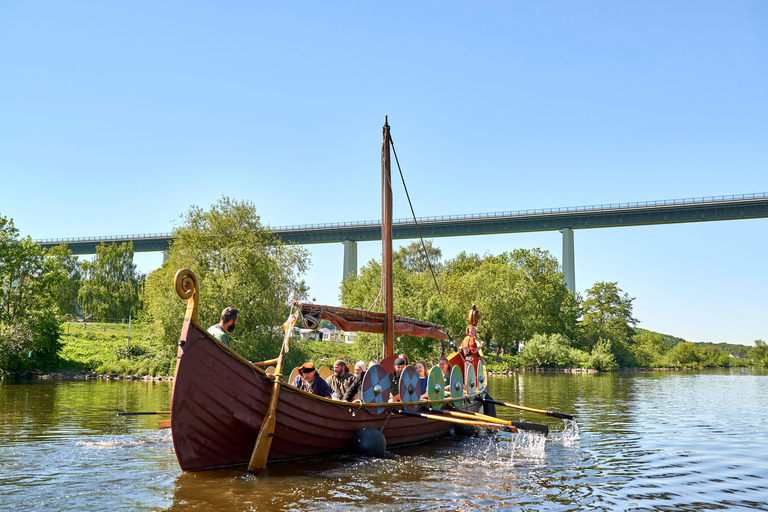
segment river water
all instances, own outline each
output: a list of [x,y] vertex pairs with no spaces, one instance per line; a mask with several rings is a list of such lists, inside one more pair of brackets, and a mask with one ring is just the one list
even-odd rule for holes
[[545,423],[551,428],[549,437],[502,433],[472,439],[449,437],[417,447],[397,450],[389,460],[347,456],[273,464],[256,477],[235,469],[182,474],[176,462],[169,431],[157,429],[158,420],[166,416],[116,417],[118,411],[167,411],[172,387],[169,382],[115,381],[28,381],[0,383],[0,510],[224,511],[277,510],[656,510],[660,511],[713,510],[768,510],[768,370],[740,368],[725,370],[599,374],[527,373],[489,378],[489,388],[494,398],[535,408],[555,410],[576,415],[575,423],[499,407],[499,417]]

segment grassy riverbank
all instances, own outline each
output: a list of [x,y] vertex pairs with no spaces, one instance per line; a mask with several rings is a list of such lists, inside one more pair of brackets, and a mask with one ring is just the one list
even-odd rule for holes
[[[130,326],[130,339],[128,324],[92,323],[85,324],[68,321],[62,328],[62,346],[58,365],[44,369],[53,372],[68,372],[95,373],[101,375],[113,374],[123,376],[147,376],[168,377],[173,375],[176,358],[176,347],[163,346],[153,338],[149,325],[136,322]],[[292,347],[300,344],[302,353],[312,354],[312,359],[317,365],[331,366],[335,360],[341,358],[349,361],[356,360],[354,346],[342,343],[306,341],[292,341]]]
[[175,359],[175,350],[162,346],[153,340],[148,325],[136,322],[130,325],[130,338],[128,324],[94,323],[81,323],[67,322],[62,328],[60,359],[60,371],[93,372],[100,374],[110,374],[144,376],[172,376]]

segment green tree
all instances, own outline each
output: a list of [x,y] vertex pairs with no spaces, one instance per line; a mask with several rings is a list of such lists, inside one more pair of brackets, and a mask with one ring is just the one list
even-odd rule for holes
[[577,333],[577,319],[580,313],[578,298],[567,289],[559,262],[548,252],[535,247],[534,249],[520,249],[500,255],[509,260],[522,274],[523,278],[520,283],[524,307],[517,313],[523,316],[527,332],[522,333],[524,339],[529,339],[534,333],[547,334],[562,334],[568,338],[574,338]]
[[[146,311],[153,323],[157,335],[171,351],[177,342],[185,307],[173,289],[173,277],[178,269],[188,267],[197,274],[200,290],[199,319],[206,327],[218,322],[221,311],[228,306],[236,307],[240,310],[237,330],[233,336],[232,347],[252,361],[276,356],[282,336],[281,325],[289,314],[289,303],[294,300],[304,300],[307,295],[307,286],[300,276],[306,269],[309,262],[307,251],[301,247],[283,244],[268,228],[262,225],[254,205],[247,201],[240,202],[223,196],[208,211],[194,205],[182,216],[180,224],[173,232],[173,240],[166,260],[161,267],[148,276],[145,289]],[[301,358],[301,347],[293,345],[286,366],[294,363]]]
[[67,315],[74,315],[76,311],[77,299],[82,280],[82,272],[78,259],[67,246],[67,244],[64,244],[50,248],[46,254],[46,272],[51,273],[51,278],[55,281],[53,285],[55,289],[54,294],[57,299],[58,306],[62,314]]
[[764,366],[768,366],[768,344],[764,341],[760,339],[754,341],[755,347],[751,348],[747,353],[747,357],[753,360],[755,364]]
[[[419,243],[413,243],[399,250],[393,257],[395,313],[445,325],[457,342],[461,340],[467,321],[468,308],[474,302],[481,312],[477,336],[493,345],[498,353],[503,351],[516,353],[518,341],[528,339],[536,333],[566,335],[577,331],[578,299],[566,289],[558,263],[548,252],[537,249],[504,253],[500,256],[468,254],[464,252],[436,267],[437,279],[441,294],[437,293],[430,272],[423,272],[424,262],[415,255],[421,248]],[[348,307],[368,309],[375,303],[380,305],[380,263],[373,260],[361,269],[357,278],[348,278],[342,285],[342,303]],[[396,350],[403,350],[417,357],[429,358],[447,352],[448,344],[427,339],[411,339],[407,337],[398,337],[395,342]],[[430,244],[427,248],[435,261],[440,250]]]
[[669,360],[672,365],[683,366],[698,366],[704,358],[704,355],[701,350],[694,343],[688,342],[680,342],[669,352]]
[[84,276],[83,281],[78,292],[78,299],[83,309],[88,314],[100,319],[127,319],[131,314],[135,315],[139,309],[140,303],[140,291],[145,277],[136,270],[136,266],[133,262],[133,242],[106,245],[103,241],[96,249],[96,254],[92,261],[83,261],[81,265]]
[[32,242],[29,236],[21,239],[12,219],[0,216],[0,371],[29,369],[44,366],[56,358],[60,345],[59,339],[61,319],[54,295],[56,289],[54,275],[49,273],[44,251],[39,245]]
[[611,349],[619,366],[630,366],[636,363],[632,349],[633,337],[635,333],[634,328],[638,322],[632,315],[634,299],[620,289],[616,282],[598,282],[587,291],[587,298],[582,302],[583,318],[581,323],[582,333],[579,339],[579,348],[591,352],[598,340],[602,338],[611,341]]
[[411,243],[402,247],[393,254],[393,259],[399,259],[406,270],[410,272],[419,273],[430,273],[430,262],[433,269],[437,271],[439,267],[442,254],[441,250],[433,245],[432,240],[425,240],[423,247],[420,241]]
[[664,360],[665,354],[669,351],[669,347],[665,343],[661,334],[649,331],[643,331],[635,335],[633,344],[632,344],[634,356],[638,366],[647,368],[657,366]]

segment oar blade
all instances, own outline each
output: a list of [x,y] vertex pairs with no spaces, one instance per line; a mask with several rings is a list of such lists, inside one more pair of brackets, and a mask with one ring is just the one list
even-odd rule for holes
[[523,421],[511,421],[512,425],[518,429],[518,430],[531,431],[538,433],[544,436],[548,436],[548,425],[534,423]]

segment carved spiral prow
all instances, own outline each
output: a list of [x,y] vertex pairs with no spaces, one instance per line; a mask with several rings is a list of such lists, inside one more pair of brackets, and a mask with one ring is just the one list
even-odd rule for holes
[[187,307],[185,315],[185,320],[191,318],[196,324],[198,320],[199,288],[197,278],[194,272],[187,268],[179,269],[174,278],[174,285],[177,295],[182,299],[187,300]]

